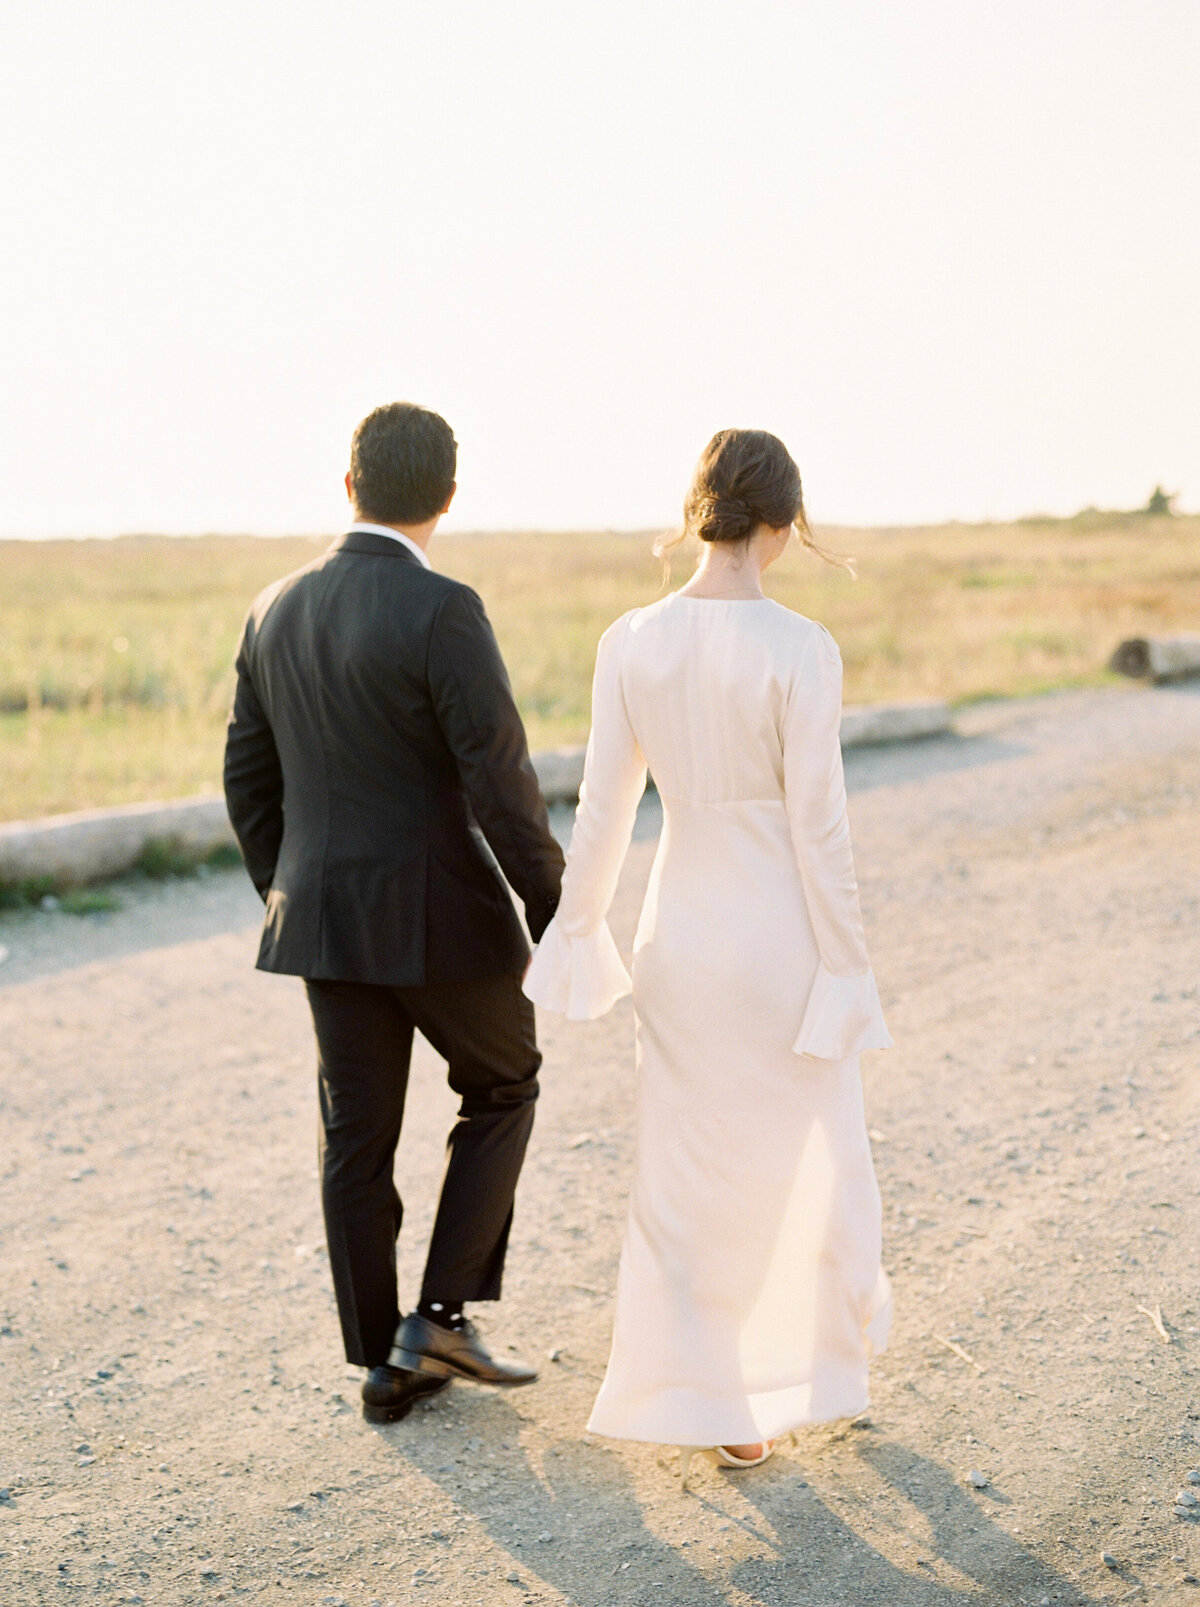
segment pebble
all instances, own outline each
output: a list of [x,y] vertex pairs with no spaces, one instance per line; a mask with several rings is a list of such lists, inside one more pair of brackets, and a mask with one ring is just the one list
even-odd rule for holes
[[1186,1483],[1196,1485],[1200,1484],[1200,1469],[1192,1469],[1186,1476]]
[[988,1486],[989,1482],[988,1478],[981,1471],[972,1469],[967,1473],[967,1482],[976,1489],[982,1490]]
[[563,1354],[563,1350],[557,1346],[549,1350],[547,1354],[547,1359],[551,1362],[555,1362],[559,1361]]
[[1177,1492],[1175,1499],[1176,1503],[1185,1507],[1193,1507],[1200,1504],[1200,1500],[1191,1489],[1184,1488]]
[[506,1577],[507,1582],[519,1585],[523,1583],[521,1576],[516,1571],[510,1571]]
[[1200,1582],[1194,1574],[1190,1573],[1184,1573],[1181,1577],[1181,1582],[1187,1584],[1196,1584]]
[[1197,1515],[1195,1508],[1191,1506],[1175,1503],[1172,1508],[1173,1515],[1183,1518],[1191,1519]]
[[219,1577],[217,1569],[211,1566],[207,1566],[200,1570],[200,1577],[207,1580],[214,1580]]
[[1102,1551],[1100,1555],[1100,1559],[1103,1565],[1110,1570],[1114,1570],[1118,1569],[1120,1565],[1114,1555],[1107,1551]]

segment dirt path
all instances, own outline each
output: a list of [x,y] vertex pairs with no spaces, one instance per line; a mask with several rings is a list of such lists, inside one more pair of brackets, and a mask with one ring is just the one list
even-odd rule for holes
[[[5,1146],[0,1179],[0,1607],[46,1602],[379,1604],[656,1603],[664,1607],[1003,1607],[1020,1602],[1200,1601],[1200,1524],[1172,1516],[1172,1498],[1200,1457],[1200,1077],[1200,694],[1132,689],[975,709],[962,738],[850,755],[853,824],[876,965],[898,1048],[865,1066],[897,1308],[892,1348],[877,1365],[870,1425],[813,1430],[755,1475],[700,1474],[686,1498],[675,1489],[673,1453],[588,1439],[582,1427],[603,1362],[630,1152],[631,1022],[628,1005],[586,1029],[545,1022],[546,1088],[522,1190],[505,1301],[487,1325],[544,1367],[538,1387],[509,1395],[462,1387],[384,1431],[365,1427],[338,1346],[315,1188],[312,1048],[299,985],[251,971],[257,903],[237,875],[162,888],[101,919],[43,915],[0,921],[0,1088]],[[451,1106],[433,1055],[421,1053],[399,1170],[408,1205],[401,1288],[413,1295]],[[629,859],[613,925],[627,946],[653,848],[653,815]],[[1167,1342],[1138,1307],[1161,1311]]]

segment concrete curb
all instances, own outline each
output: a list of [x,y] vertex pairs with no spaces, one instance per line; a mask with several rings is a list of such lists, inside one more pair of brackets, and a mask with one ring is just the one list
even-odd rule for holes
[[0,826],[0,882],[15,883],[47,876],[64,885],[78,885],[126,873],[135,865],[148,843],[163,839],[177,844],[181,850],[197,857],[234,842],[222,794],[212,794],[166,803],[150,803],[75,812],[33,821],[17,821]]
[[844,750],[851,747],[881,745],[922,739],[951,732],[953,728],[950,709],[943,700],[916,700],[909,702],[855,705],[844,708],[841,725],[841,745]]
[[[221,794],[212,794],[166,803],[149,803],[86,811],[0,825],[0,883],[15,883],[47,877],[62,885],[79,885],[120,875],[132,869],[149,843],[168,841],[195,858],[235,842]],[[950,731],[950,713],[944,702],[927,702],[849,707],[843,712],[842,745],[848,747],[914,740]],[[532,757],[545,798],[551,803],[575,802],[582,782],[585,748],[573,747],[540,751]]]

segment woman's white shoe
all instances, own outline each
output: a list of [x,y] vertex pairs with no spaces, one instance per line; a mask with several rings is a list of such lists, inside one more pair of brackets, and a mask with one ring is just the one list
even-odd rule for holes
[[723,1446],[714,1447],[714,1453],[720,1465],[737,1469],[745,1469],[763,1465],[773,1453],[773,1441],[760,1442],[761,1450],[759,1455],[746,1458],[735,1455],[730,1448]]
[[740,1470],[760,1466],[768,1460],[773,1453],[774,1441],[760,1442],[762,1448],[759,1456],[748,1458],[737,1457],[726,1446],[706,1447],[692,1447],[680,1446],[680,1488],[686,1490],[692,1460],[698,1454],[712,1454],[719,1465]]

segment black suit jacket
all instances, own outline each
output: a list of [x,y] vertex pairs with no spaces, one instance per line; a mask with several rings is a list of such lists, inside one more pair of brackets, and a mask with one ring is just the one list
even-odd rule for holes
[[553,838],[500,652],[480,598],[470,587],[426,569],[403,545],[382,535],[356,531],[337,540],[323,557],[263,591],[249,611],[237,659],[237,686],[228,728],[224,775],[229,813],[249,871],[267,907],[258,964],[261,969],[315,978],[413,986],[521,971],[530,951],[496,861],[524,904],[530,933],[539,940],[557,905],[564,856]]

